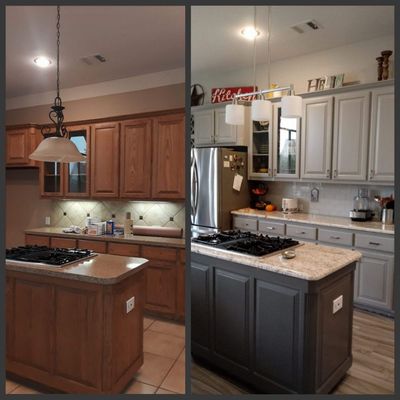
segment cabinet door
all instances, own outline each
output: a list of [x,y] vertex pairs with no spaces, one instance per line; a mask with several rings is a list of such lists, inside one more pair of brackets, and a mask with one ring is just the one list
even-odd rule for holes
[[81,198],[82,197],[89,197],[90,192],[89,181],[90,151],[90,126],[73,126],[68,128],[70,140],[75,144],[80,153],[86,156],[86,160],[81,162],[74,162],[66,164],[64,169],[65,177],[64,179],[65,185],[64,191],[65,197]]
[[64,163],[54,162],[41,162],[40,164],[39,175],[41,195],[43,197],[60,197],[64,195],[64,185],[65,169],[68,165]]
[[333,179],[348,180],[365,180],[367,176],[367,161],[369,122],[369,99],[370,95],[369,91],[358,91],[335,96],[334,130],[333,139]]
[[363,305],[386,311],[393,311],[393,290],[394,268],[394,258],[393,254],[362,252],[362,259],[357,263],[355,279],[355,295],[354,302]]
[[371,125],[370,134],[369,169],[369,180],[374,181],[394,181],[394,137],[395,133],[394,120],[394,86],[376,89],[372,91]]
[[194,141],[195,145],[209,145],[214,143],[214,110],[205,110],[201,111],[196,111],[192,113],[193,119],[193,127]]
[[152,123],[151,119],[136,120],[126,121],[121,124],[120,149],[121,158],[120,163],[120,197],[129,198],[150,198],[151,194],[151,141]]
[[301,135],[301,177],[311,179],[330,180],[331,174],[332,129],[333,101],[332,96],[313,98],[303,100],[303,117]]
[[92,129],[91,140],[91,191],[92,197],[118,197],[119,179],[119,123],[103,123],[101,124],[95,124]]
[[237,140],[237,127],[233,125],[226,124],[225,119],[225,108],[220,109],[215,109],[215,124],[214,128],[215,144],[236,144]]
[[185,193],[185,121],[183,113],[182,114],[169,115],[156,118],[154,122],[153,141],[152,183],[152,197],[156,199],[185,199]]
[[29,135],[27,127],[22,129],[7,130],[6,135],[7,146],[6,155],[6,165],[23,165],[29,163],[28,152]]

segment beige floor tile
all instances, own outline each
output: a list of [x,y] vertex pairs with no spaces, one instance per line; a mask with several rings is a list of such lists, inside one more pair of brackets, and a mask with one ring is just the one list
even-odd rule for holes
[[168,390],[178,393],[185,393],[185,363],[181,361],[177,361],[162,383],[160,388]]
[[178,361],[181,361],[185,363],[186,359],[185,354],[186,356],[186,354],[185,347],[178,358]]
[[149,331],[150,330],[171,335],[176,336],[183,338],[185,337],[185,326],[182,324],[175,323],[173,322],[161,321],[157,320],[149,327]]
[[31,388],[24,386],[20,385],[9,394],[15,395],[13,394],[41,394],[41,392],[39,392]]
[[136,380],[134,380],[126,389],[124,393],[127,394],[153,394],[156,392],[157,388],[156,386],[149,385],[142,382],[140,382]]
[[19,384],[13,381],[6,379],[5,392],[7,394],[14,390]]
[[159,355],[171,358],[175,360],[179,355],[183,349],[185,344],[184,339],[179,337],[153,331],[147,329],[144,334],[144,351],[150,353]]
[[175,395],[179,393],[177,393],[163,389],[159,388],[156,393],[157,394],[162,394]]
[[172,366],[174,362],[172,359],[148,353],[144,353],[144,364],[138,372],[135,377],[137,381],[158,387],[162,382],[165,378]]
[[149,328],[154,322],[154,319],[148,318],[149,317],[144,317],[143,329],[145,330]]

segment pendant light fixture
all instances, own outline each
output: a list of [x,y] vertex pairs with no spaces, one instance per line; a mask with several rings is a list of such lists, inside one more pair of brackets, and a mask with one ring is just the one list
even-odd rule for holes
[[[281,92],[286,92],[289,94],[281,97],[281,117],[290,118],[302,117],[302,97],[295,95],[293,85],[289,85],[284,87],[279,87],[271,89],[255,90],[252,93],[240,94],[235,95],[232,101],[232,104],[226,105],[226,123],[233,125],[244,125],[244,106],[239,104],[239,100],[244,97],[256,96],[256,99],[251,102],[251,118],[255,121],[271,121],[272,117],[272,105],[271,101],[265,99],[264,95],[268,93]],[[269,5],[267,8],[267,68],[268,88],[270,85],[270,64],[271,60],[270,53],[270,41],[271,27],[270,20],[271,8]],[[253,69],[254,75],[256,70],[256,49],[254,44],[253,53]],[[254,26],[256,17],[256,7],[254,7]]]
[[[64,162],[62,163],[85,161],[86,157],[80,153],[75,145],[68,137],[68,132],[63,122],[64,118],[63,112],[64,108],[60,96],[60,76],[59,72],[60,40],[60,6],[57,6],[57,84],[57,95],[54,100],[54,104],[51,108],[49,115],[50,120],[53,122],[54,126],[46,126],[41,129],[41,133],[45,139],[41,142],[34,152],[29,157],[30,159],[38,161],[59,162]],[[54,128],[56,132],[51,132]]]

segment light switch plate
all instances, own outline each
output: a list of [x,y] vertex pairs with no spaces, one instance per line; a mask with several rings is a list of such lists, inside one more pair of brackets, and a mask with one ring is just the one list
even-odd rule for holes
[[340,295],[340,296],[333,300],[333,314],[334,314],[340,310],[343,306],[343,295]]
[[51,220],[50,216],[46,216],[45,219],[45,225],[51,225]]
[[135,297],[133,297],[129,299],[126,302],[126,312],[127,314],[133,310],[135,305]]

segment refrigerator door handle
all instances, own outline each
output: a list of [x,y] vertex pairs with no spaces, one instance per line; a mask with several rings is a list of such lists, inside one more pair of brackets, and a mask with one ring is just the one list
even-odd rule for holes
[[195,195],[194,199],[195,199],[194,207],[194,211],[197,215],[198,204],[199,190],[199,185],[198,168],[197,163],[195,158],[194,163],[194,180],[195,186],[194,184],[195,191]]

